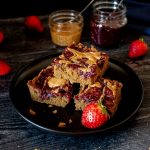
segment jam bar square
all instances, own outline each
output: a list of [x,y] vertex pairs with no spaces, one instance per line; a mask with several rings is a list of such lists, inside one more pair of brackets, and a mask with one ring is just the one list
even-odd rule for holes
[[52,66],[48,66],[47,68],[40,70],[42,71],[38,74],[39,75],[33,78],[33,79],[28,81],[27,84],[31,97],[32,100],[42,103],[44,103],[61,107],[65,107],[70,101],[72,96],[72,86],[69,81],[60,78],[58,79],[53,76],[53,68]]
[[93,47],[88,48],[88,47],[80,43],[76,45],[74,44],[73,44],[65,48],[64,52],[58,57],[57,58],[53,60],[52,64],[54,67],[54,76],[58,78],[63,78],[70,81],[72,83],[80,83],[82,87],[83,86],[86,85],[93,84],[99,76],[102,76],[108,67],[108,63],[109,59],[108,55],[104,52],[101,51],[101,52],[97,50]]
[[115,80],[113,80],[101,78],[101,79],[93,84],[86,87],[81,88],[79,94],[75,95],[74,98],[75,106],[76,110],[83,110],[86,105],[90,103],[101,102],[105,106],[108,111],[111,117],[112,116],[113,116],[116,111],[121,98],[121,90],[123,85],[122,83]]

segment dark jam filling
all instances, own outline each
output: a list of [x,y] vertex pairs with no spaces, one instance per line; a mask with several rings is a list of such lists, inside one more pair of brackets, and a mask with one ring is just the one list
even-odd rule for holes
[[106,106],[107,110],[111,112],[112,108],[114,105],[114,98],[112,90],[111,90],[107,87],[105,87],[105,93],[104,91],[105,97],[103,101],[104,106]]
[[70,60],[70,58],[74,55],[71,51],[65,50],[64,53],[63,53],[66,59]]
[[[75,55],[70,51],[66,49],[63,54],[67,60],[71,61],[72,63],[72,61],[71,57]],[[77,60],[80,64],[84,66],[88,66],[88,64],[86,63],[88,59],[89,58],[80,58],[82,59],[77,59]]]
[[[76,69],[76,66],[83,66],[83,67],[87,67],[89,64],[87,64],[88,58],[81,58],[79,59],[79,58],[77,58],[77,61],[79,64],[73,64],[73,65],[69,65],[72,66],[72,67],[75,66]],[[73,53],[67,50],[64,52],[64,55],[66,59],[69,60],[71,63],[74,63],[71,58],[74,55]],[[79,65],[80,64],[80,65]]]
[[44,69],[40,74],[36,82],[35,83],[36,87],[40,89],[42,89],[44,84],[44,80],[45,81],[47,77],[53,77],[53,69],[51,68],[47,68],[49,69]]
[[[79,75],[79,76],[83,76],[84,78],[89,78],[93,76],[95,76],[96,73],[96,68],[95,68],[95,65],[94,65],[91,67],[89,72],[82,71],[82,68],[84,67],[78,64],[68,64],[67,66],[70,68],[72,68],[73,70],[77,70],[78,73]],[[81,68],[81,69],[80,69]],[[78,70],[77,69],[78,69]]]
[[107,26],[101,25],[103,26],[98,25],[93,21],[91,19],[90,27],[91,25],[91,38],[94,43],[101,46],[102,47],[106,47],[117,46],[123,41],[125,34],[126,26],[123,26],[114,28]]
[[79,63],[80,64],[84,67],[88,67],[89,65],[88,63],[87,65],[88,58],[83,58],[81,59],[77,59],[77,60]]
[[91,49],[84,45],[80,43],[77,45],[73,44],[70,46],[68,47],[70,48],[80,52],[88,52],[93,51]]
[[91,68],[89,72],[85,72],[81,70],[79,72],[80,75],[83,76],[85,77],[83,78],[89,78],[93,76],[95,76],[96,72],[96,68],[94,64],[92,67],[91,65]]
[[102,69],[106,61],[106,56],[107,55],[103,56],[99,59],[101,60],[98,60],[98,65],[100,69]]
[[[55,97],[62,96],[60,97],[64,96],[69,100],[71,100],[72,95],[72,91],[73,89],[71,84],[66,84],[66,85],[59,87],[61,86],[54,87],[56,88],[51,88],[48,86],[47,85],[43,87],[41,94],[43,96],[40,98],[44,99],[47,99],[51,97]],[[55,92],[56,91],[58,92]]]
[[77,69],[82,67],[78,64],[68,64],[67,66],[70,68]]
[[82,99],[87,103],[93,102],[97,102],[100,98],[102,93],[102,88],[98,87],[93,87],[91,88],[84,93],[83,92],[80,96],[76,96],[77,101],[78,99]]

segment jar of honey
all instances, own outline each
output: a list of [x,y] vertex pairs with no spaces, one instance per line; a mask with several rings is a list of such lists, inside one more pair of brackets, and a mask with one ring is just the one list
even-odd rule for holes
[[57,10],[59,11],[52,12],[49,16],[49,22],[50,32],[51,38],[53,43],[60,46],[67,46],[73,44],[71,43],[76,43],[80,42],[82,32],[83,24],[83,16],[76,11],[72,10]]
[[112,47],[117,46],[124,40],[126,32],[127,19],[126,14],[126,8],[124,4],[119,5],[118,1],[107,1],[101,0],[103,1],[97,1],[94,3],[93,4],[93,9],[91,18],[90,22],[90,26],[91,38],[92,42],[102,47]]

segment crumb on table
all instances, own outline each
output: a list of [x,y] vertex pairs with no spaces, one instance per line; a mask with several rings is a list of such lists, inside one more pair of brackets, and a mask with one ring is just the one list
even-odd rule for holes
[[53,114],[56,114],[57,112],[57,110],[52,111]]
[[72,119],[70,117],[69,122],[69,124],[72,123]]

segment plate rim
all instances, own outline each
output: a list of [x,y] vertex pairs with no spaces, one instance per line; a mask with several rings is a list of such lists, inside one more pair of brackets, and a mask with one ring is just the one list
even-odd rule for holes
[[52,54],[45,55],[47,56],[40,57],[36,59],[35,59],[24,66],[19,68],[14,75],[11,81],[9,88],[9,94],[10,100],[16,111],[22,118],[36,127],[37,127],[46,131],[56,133],[68,135],[84,135],[98,133],[105,132],[112,129],[120,126],[132,118],[136,113],[141,105],[143,101],[144,93],[142,81],[139,77],[137,73],[129,66],[126,64],[119,61],[115,59],[110,57],[109,59],[109,63],[112,63],[120,67],[121,66],[125,67],[126,68],[132,72],[137,79],[141,87],[141,94],[140,103],[139,101],[138,105],[130,115],[121,121],[109,127],[103,128],[101,128],[97,130],[82,131],[74,132],[70,132],[61,130],[51,129],[38,124],[31,120],[26,116],[23,115],[17,108],[14,103],[12,99],[13,99],[13,89],[17,80],[17,79],[21,73],[27,69],[28,67],[32,66],[38,62],[44,60],[42,59],[47,59],[48,57],[52,57],[57,56],[61,53],[59,52]]

